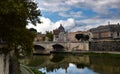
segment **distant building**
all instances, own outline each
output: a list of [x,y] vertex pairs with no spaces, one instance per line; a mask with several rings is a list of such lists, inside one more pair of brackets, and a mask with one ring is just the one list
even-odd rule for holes
[[66,35],[64,27],[60,24],[59,28],[54,30],[53,31],[54,37],[53,41],[57,41],[62,42],[66,41]]
[[[77,42],[78,41],[75,37],[76,34],[82,34],[90,36],[88,37],[91,38],[91,36],[90,32],[86,31],[78,31],[76,32],[71,32],[67,34],[67,41],[73,42]],[[90,39],[89,38],[89,40],[90,40]]]
[[92,34],[92,39],[95,40],[106,40],[104,41],[109,40],[116,40],[120,39],[120,24],[119,23],[117,24],[112,24],[108,23],[108,25],[100,26],[96,28],[93,28],[89,30]]
[[45,39],[45,34],[38,33],[36,38],[35,41],[44,41]]

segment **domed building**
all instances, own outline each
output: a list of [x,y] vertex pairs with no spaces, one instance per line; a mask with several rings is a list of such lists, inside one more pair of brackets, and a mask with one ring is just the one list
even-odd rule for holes
[[65,42],[66,40],[66,36],[64,27],[63,27],[61,23],[59,27],[60,28],[53,30],[54,37],[53,41]]
[[65,32],[65,30],[63,26],[62,25],[61,23],[58,29],[60,32]]

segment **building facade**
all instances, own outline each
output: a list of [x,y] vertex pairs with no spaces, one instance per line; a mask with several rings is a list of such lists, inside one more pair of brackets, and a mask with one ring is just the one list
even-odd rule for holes
[[103,26],[100,26],[96,28],[93,28],[89,30],[92,34],[92,39],[95,40],[101,40],[105,41],[109,40],[107,41],[112,40],[119,40],[120,38],[120,24],[119,23],[117,24],[111,24]]
[[78,41],[75,37],[76,34],[80,34],[87,35],[89,36],[89,40],[92,40],[90,39],[91,37],[91,36],[90,32],[86,31],[78,31],[76,32],[71,32],[67,34],[67,41],[72,42],[77,42]]

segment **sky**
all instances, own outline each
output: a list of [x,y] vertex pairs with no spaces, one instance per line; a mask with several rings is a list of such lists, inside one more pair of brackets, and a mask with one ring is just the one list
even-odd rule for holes
[[27,28],[35,28],[39,32],[45,33],[47,31],[51,31],[58,28],[60,25],[61,23],[67,32],[84,31],[91,29],[89,28],[94,28],[101,25],[107,25],[109,21],[111,24],[115,24],[120,23],[120,0],[35,0],[35,1],[37,4],[39,9],[40,9],[42,16],[40,16],[40,20],[44,23],[38,24],[38,22],[36,26],[34,26],[31,24],[28,25]]

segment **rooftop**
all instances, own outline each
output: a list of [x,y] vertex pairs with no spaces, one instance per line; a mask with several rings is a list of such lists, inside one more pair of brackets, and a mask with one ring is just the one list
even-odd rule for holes
[[115,31],[120,32],[120,24],[119,23],[117,24],[112,24],[101,26],[96,27],[98,28],[93,28],[88,31],[95,32],[101,32],[110,31],[114,32]]

